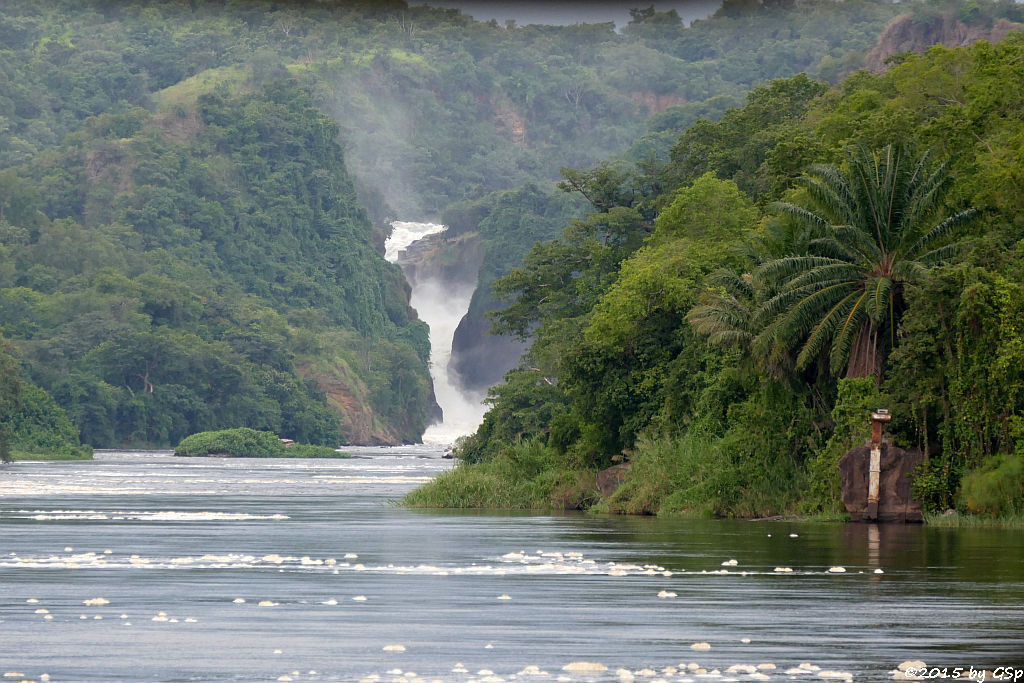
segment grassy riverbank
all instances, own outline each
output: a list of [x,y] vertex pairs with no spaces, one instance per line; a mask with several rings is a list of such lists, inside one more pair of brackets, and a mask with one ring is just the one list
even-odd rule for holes
[[968,514],[958,514],[926,513],[924,522],[928,525],[953,528],[976,528],[999,527],[1024,528],[1024,514],[1016,513],[998,517],[992,517]]
[[401,504],[408,507],[432,508],[527,509],[545,510],[558,509],[587,509],[597,502],[600,496],[596,486],[596,471],[574,470],[559,465],[552,452],[538,441],[529,441],[507,449],[492,459],[473,466],[462,464],[407,494]]
[[93,459],[93,454],[91,449],[83,449],[77,452],[57,452],[43,453],[12,450],[10,455],[12,461],[59,461],[82,460],[89,460]]

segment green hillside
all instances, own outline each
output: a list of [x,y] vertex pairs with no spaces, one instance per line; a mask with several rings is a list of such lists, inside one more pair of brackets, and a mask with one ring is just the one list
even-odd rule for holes
[[[508,305],[495,316],[500,330],[534,340],[522,364],[491,392],[493,406],[478,432],[459,447],[465,464],[407,498],[410,505],[585,507],[628,513],[756,516],[840,512],[838,458],[866,437],[868,410],[889,407],[895,442],[927,454],[914,486],[928,509],[1011,515],[1024,511],[1022,409],[1024,247],[1021,94],[1024,90],[1024,34],[1015,31],[1000,43],[953,49],[934,47],[924,56],[901,55],[883,76],[858,71],[831,89],[802,75],[756,89],[717,123],[700,122],[680,137],[664,170],[656,175],[610,176],[606,168],[566,177],[590,199],[595,211],[569,225],[557,239],[539,244],[495,288]],[[600,501],[593,474],[618,462],[629,463],[624,485]]]
[[5,219],[0,313],[7,336],[20,348],[30,379],[51,393],[79,426],[83,440],[95,446],[173,444],[194,431],[236,425],[268,430],[300,441],[335,445],[342,441],[412,442],[421,434],[431,402],[426,362],[429,351],[425,325],[414,320],[407,306],[407,287],[398,268],[384,262],[372,246],[372,229],[345,170],[335,124],[320,112],[300,85],[283,78],[253,93],[233,95],[224,90],[201,96],[194,111],[156,116],[141,108],[91,118],[59,148],[38,156],[17,174],[7,170],[8,203],[19,210]]

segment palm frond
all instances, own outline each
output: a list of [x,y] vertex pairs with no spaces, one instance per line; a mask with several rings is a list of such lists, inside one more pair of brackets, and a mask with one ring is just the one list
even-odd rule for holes
[[944,219],[922,236],[903,253],[904,258],[914,258],[922,250],[941,240],[950,236],[955,230],[968,224],[977,218],[979,212],[972,208],[968,208]]
[[834,336],[835,330],[846,315],[852,304],[852,299],[856,296],[857,292],[851,292],[834,304],[830,310],[823,316],[810,332],[797,357],[796,362],[798,368],[804,368],[819,355],[830,338]]
[[711,273],[707,279],[708,284],[714,287],[719,287],[735,295],[752,299],[755,295],[752,278],[745,274],[741,274],[731,269],[720,269]]
[[852,346],[856,337],[862,330],[868,316],[864,304],[868,294],[865,290],[861,295],[850,307],[844,318],[842,325],[836,330],[830,355],[830,366],[834,375],[838,375],[839,371],[847,364]]
[[849,265],[846,261],[832,258],[815,256],[789,256],[767,262],[755,271],[755,275],[759,280],[784,281],[799,273],[823,266],[840,264]]
[[851,249],[864,259],[872,261],[881,260],[881,251],[877,242],[872,235],[857,226],[849,225],[837,225],[830,228],[833,238],[841,244],[845,245],[847,249]]
[[799,182],[808,192],[813,201],[820,209],[829,214],[831,223],[841,223],[850,222],[854,217],[856,212],[852,194],[847,180],[836,166],[817,164],[812,166],[808,174],[801,178]]
[[755,311],[754,318],[756,324],[762,324],[766,321],[771,320],[789,311],[811,299],[816,293],[831,291],[842,286],[856,286],[850,280],[842,279],[828,282],[819,282],[811,284],[792,290],[785,290],[768,299]]
[[815,255],[838,259],[849,262],[853,262],[857,260],[857,254],[847,249],[847,247],[833,237],[823,237],[810,240],[808,243],[809,250]]
[[869,299],[867,302],[867,311],[871,320],[876,323],[881,323],[885,317],[889,314],[894,282],[890,278],[884,277],[878,277],[869,282],[865,290],[869,295]]
[[809,285],[845,281],[855,281],[863,278],[863,272],[861,268],[848,263],[841,263],[815,268],[797,276],[786,282],[785,287],[787,291],[798,290]]
[[883,216],[880,188],[884,181],[883,172],[878,159],[866,147],[858,146],[848,151],[848,162],[853,179],[854,196],[858,210],[858,223],[873,234],[883,252],[886,246],[885,235],[882,228]]
[[894,281],[912,284],[918,284],[926,280],[929,272],[928,267],[919,261],[902,260],[895,263],[890,271],[890,276]]
[[800,336],[812,329],[822,318],[823,312],[833,307],[837,301],[849,296],[850,288],[849,283],[843,282],[816,290],[804,297],[787,311],[780,314],[782,328],[789,334]]
[[786,202],[774,202],[770,205],[772,209],[789,217],[801,225],[809,227],[815,231],[824,231],[828,226],[830,222],[823,217],[812,211],[800,206]]
[[936,248],[923,254],[916,261],[924,266],[931,266],[955,260],[958,255],[963,251],[963,245],[956,243]]
[[[915,227],[924,223],[933,214],[952,182],[952,177],[949,170],[952,159],[947,159],[938,165],[929,175],[914,186],[911,193],[906,199],[906,209],[900,226],[902,231],[911,232]],[[925,163],[930,161],[930,153],[919,162],[917,172],[924,174],[924,169],[919,168]]]

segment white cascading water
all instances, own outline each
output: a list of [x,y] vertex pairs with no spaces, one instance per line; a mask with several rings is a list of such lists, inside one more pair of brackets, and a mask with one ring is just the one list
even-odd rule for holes
[[[453,443],[459,436],[471,434],[479,426],[485,411],[481,396],[466,396],[450,381],[448,370],[454,334],[461,319],[468,310],[474,287],[470,285],[456,287],[433,278],[411,277],[412,294],[410,304],[430,329],[429,336],[431,346],[430,369],[436,399],[443,412],[443,421],[428,427],[423,436],[424,443],[445,445]],[[421,238],[446,230],[447,226],[429,223],[394,221],[392,234],[385,243],[385,259],[393,263],[399,262],[399,254]]]

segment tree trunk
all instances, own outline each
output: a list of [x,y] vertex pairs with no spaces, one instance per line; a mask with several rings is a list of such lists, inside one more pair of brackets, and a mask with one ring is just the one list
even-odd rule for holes
[[861,377],[873,377],[877,385],[881,379],[881,362],[878,336],[878,332],[874,324],[870,322],[860,330],[851,350],[846,372],[846,377],[850,378]]

